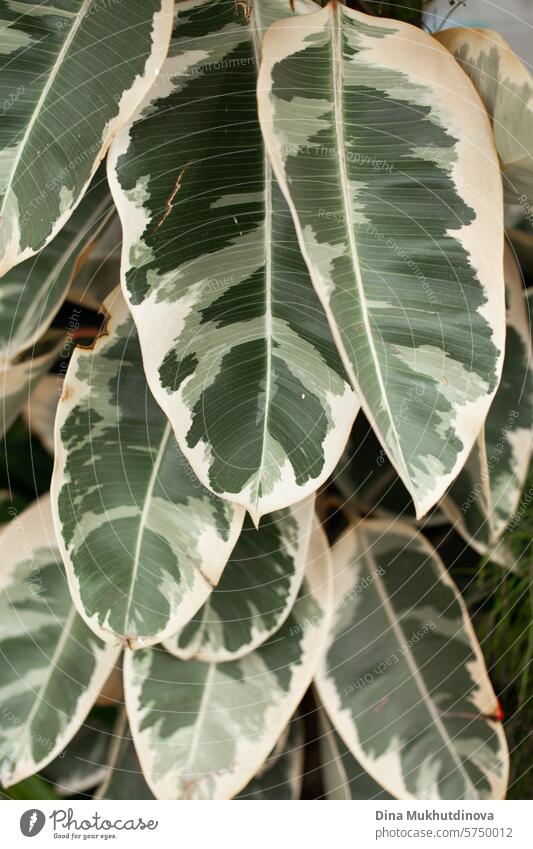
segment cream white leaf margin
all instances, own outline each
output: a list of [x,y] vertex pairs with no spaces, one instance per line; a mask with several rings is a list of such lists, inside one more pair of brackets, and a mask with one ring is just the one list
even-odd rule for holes
[[[92,0],[66,4],[60,25],[50,17],[48,4],[34,4],[32,0],[3,4],[3,53],[8,55],[0,67],[4,85],[16,91],[24,72],[26,82],[13,104],[18,107],[4,112],[5,134],[13,133],[12,141],[1,150],[2,165],[0,181],[0,276],[39,251],[60,231],[80,201],[115,135],[131,115],[154,82],[168,49],[174,8],[173,0],[145,0],[136,6],[120,0],[107,4]],[[73,122],[72,111],[77,114],[82,106],[93,105],[93,112],[83,118],[89,123]],[[127,46],[131,52],[127,62],[121,54]],[[87,57],[93,50],[93,62]],[[11,120],[17,112],[18,122]],[[101,40],[105,31],[105,47]]]
[[330,646],[315,679],[322,704],[345,744],[370,777],[397,799],[499,799],[505,797],[509,771],[509,756],[498,703],[490,683],[485,664],[464,603],[436,552],[422,535],[403,522],[365,520],[349,529],[333,547],[335,600]]
[[415,503],[417,518],[423,516],[440,498],[464,464],[490,406],[500,378],[505,334],[504,307],[502,193],[498,162],[486,112],[470,81],[444,49],[423,31],[404,23],[364,15],[332,2],[318,13],[273,23],[265,37],[258,86],[259,118],[276,177],[292,211],[302,251],[348,374],[368,418]]
[[307,573],[300,595],[287,621],[269,641],[239,660],[220,664],[178,660],[158,647],[126,653],[124,671],[126,706],[135,745],[145,778],[157,799],[229,799],[238,794],[256,774],[281,735],[309,685],[325,647],[325,638],[330,621],[331,588],[328,544],[323,532],[318,526],[310,547]]

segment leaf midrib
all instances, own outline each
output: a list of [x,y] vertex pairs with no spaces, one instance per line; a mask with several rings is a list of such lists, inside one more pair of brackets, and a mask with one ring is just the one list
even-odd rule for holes
[[345,140],[343,116],[342,37],[342,8],[338,2],[328,4],[331,38],[332,74],[333,97],[337,150],[337,160],[339,164],[339,174],[345,211],[346,228],[352,262],[359,298],[364,326],[371,356],[382,399],[383,405],[389,419],[392,434],[396,443],[398,456],[409,481],[411,477],[403,453],[398,433],[386,391],[371,328],[355,237],[355,229],[349,192],[349,181],[345,153]]
[[84,0],[83,5],[78,13],[75,21],[69,30],[67,35],[37,102],[18,148],[11,170],[0,209],[0,215],[4,214],[6,204],[12,192],[13,181],[28,140],[37,121],[43,105],[47,98],[59,72],[64,59],[67,54],[81,24],[93,0]]
[[368,561],[376,590],[382,608],[399,645],[404,647],[403,655],[410,670],[415,684],[428,711],[445,745],[465,782],[466,786],[470,788],[474,794],[472,798],[479,798],[475,788],[453,746],[452,741],[440,717],[439,713],[427,688],[402,628],[396,616],[383,582],[367,536],[364,531],[360,529],[360,538],[364,551],[364,557]]

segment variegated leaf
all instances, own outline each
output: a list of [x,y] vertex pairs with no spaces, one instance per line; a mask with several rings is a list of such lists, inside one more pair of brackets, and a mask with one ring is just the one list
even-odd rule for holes
[[419,518],[437,502],[464,464],[489,408],[499,381],[505,332],[503,269],[502,188],[489,123],[474,89],[446,51],[427,34],[404,23],[365,16],[334,1],[316,14],[276,22],[265,36],[258,94],[260,121],[277,178],[293,212],[301,247],[345,366],[367,416],[414,501]]
[[0,438],[7,432],[31,396],[32,392],[40,380],[46,373],[60,354],[65,338],[65,332],[54,328],[48,331],[36,345],[25,351],[14,360],[0,368],[0,393],[2,408],[2,415],[0,421]]
[[263,518],[258,530],[248,517],[219,583],[196,616],[177,634],[164,640],[164,645],[170,653],[184,660],[194,658],[207,662],[218,662],[238,659],[259,646],[277,631],[290,613],[303,579],[313,521],[315,498],[311,496],[299,504]]
[[94,183],[66,225],[50,244],[35,257],[13,268],[0,279],[0,362],[13,360],[25,349],[35,344],[46,331],[66,296],[70,283],[89,256],[100,228],[104,227],[113,205],[108,190],[105,175],[99,173]]
[[325,713],[322,708],[319,715],[321,770],[326,798],[330,800],[390,800],[394,798],[376,782],[361,766],[351,752],[347,749],[342,740],[332,727]]
[[3,530],[0,539],[2,566],[0,570],[0,749],[0,780],[4,786],[9,786],[37,772],[56,757],[73,737],[88,713],[118,658],[119,650],[104,644],[90,631],[78,615],[72,603],[54,534],[49,497],[37,502]]
[[113,137],[139,104],[150,87],[167,52],[172,22],[173,0],[145,0],[141,3],[118,0],[106,4],[96,0],[65,0],[35,4],[34,0],[1,0],[2,31],[0,100],[4,105],[0,143],[0,275],[42,249],[59,231],[73,212]]
[[153,795],[145,781],[134,747],[127,719],[126,710],[121,710],[109,749],[105,776],[95,795],[97,799],[133,800],[154,799]]
[[77,349],[72,356],[56,418],[56,460],[52,482],[53,509],[58,537],[75,603],[89,626],[107,642],[123,641],[132,647],[156,643],[186,624],[216,586],[242,526],[244,510],[215,497],[199,483],[178,448],[168,422],[147,388],[137,335],[131,316],[118,288],[103,305],[108,315],[105,330],[91,350]]
[[311,543],[306,577],[293,610],[279,631],[264,644],[241,659],[220,664],[178,660],[159,647],[126,653],[125,662],[125,689],[127,709],[137,752],[147,781],[158,799],[228,799],[240,792],[256,774],[286,726],[309,684],[324,649],[324,639],[328,628],[330,596],[329,550],[323,533],[318,527]]
[[436,33],[435,37],[450,51],[474,84],[491,118],[495,141],[502,168],[506,198],[511,202],[533,200],[533,77],[500,34],[491,30],[470,28],[449,28]]
[[498,702],[491,687],[483,658],[462,599],[435,551],[420,533],[416,534],[409,525],[368,520],[348,530],[333,549],[336,600],[330,646],[316,677],[321,701],[340,736],[366,772],[393,796],[402,799],[497,799],[505,796],[508,774],[508,754]]
[[505,358],[501,382],[483,428],[466,464],[441,505],[457,529],[470,545],[480,553],[502,558],[503,552],[494,551],[518,506],[529,467],[533,445],[533,383],[530,330],[520,270],[510,248],[506,245],[505,266],[507,301],[507,332]]
[[235,797],[240,800],[296,800],[300,799],[302,785],[304,761],[304,734],[303,721],[298,718],[291,721],[291,727],[281,752],[275,752],[273,758],[269,757],[260,773]]
[[[246,506],[257,524],[262,515],[302,500],[325,480],[338,460],[358,407],[298,247],[291,216],[272,176],[257,120],[256,89],[260,44],[265,27],[275,18],[291,13],[289,0],[253,0],[237,4],[232,0],[195,0],[178,4],[170,58],[140,111],[114,142],[109,156],[109,180],[124,227],[123,286],[138,328],[148,382],[172,424],[181,448],[202,482],[222,497]],[[306,0],[297,0],[296,12],[316,8]]]

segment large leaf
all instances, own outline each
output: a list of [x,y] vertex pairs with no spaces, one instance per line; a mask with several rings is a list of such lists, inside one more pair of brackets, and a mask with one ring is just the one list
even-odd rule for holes
[[[171,54],[142,108],[114,142],[109,158],[109,180],[124,227],[123,286],[137,324],[149,385],[171,422],[183,452],[204,484],[223,497],[246,506],[257,524],[261,515],[299,501],[319,487],[333,469],[349,433],[357,406],[297,243],[290,214],[272,177],[257,118],[256,89],[259,47],[264,29],[274,18],[291,13],[288,1],[254,0],[253,5],[226,0],[195,0],[178,4]],[[314,5],[299,1],[296,10],[307,11]]]
[[508,44],[498,33],[488,30],[469,28],[449,28],[438,33],[434,36],[450,51],[473,82],[491,118],[496,146],[502,167],[506,197],[511,202],[533,200],[533,77]]
[[482,655],[461,597],[433,548],[407,525],[368,520],[349,530],[333,548],[336,605],[333,620],[330,648],[316,677],[322,703],[347,747],[368,774],[394,797],[406,799],[470,799],[501,798],[505,795],[508,772],[508,753],[500,718],[499,706],[490,684]]
[[369,419],[415,503],[418,517],[424,515],[439,499],[463,465],[487,413],[499,379],[505,334],[503,268],[502,189],[489,124],[474,89],[447,52],[426,33],[400,22],[367,17],[335,2],[313,15],[274,23],[265,38],[259,84],[259,116],[277,177],[291,207],[303,252],[347,371]]
[[224,570],[221,580],[195,618],[191,620],[181,632],[163,642],[170,653],[183,659],[194,658],[208,662],[235,660],[256,648],[278,630],[290,613],[303,580],[314,513],[314,497],[309,497],[304,502],[263,518],[259,529],[255,528],[250,519],[246,519],[238,541]]
[[72,604],[59,552],[55,541],[49,498],[44,498],[34,504],[3,531],[0,540],[2,559],[0,574],[0,700],[2,704],[0,715],[0,780],[4,786],[9,786],[40,770],[58,755],[80,727],[118,658],[119,650],[103,644],[87,627]]
[[505,358],[501,382],[483,428],[466,464],[451,488],[442,505],[457,529],[470,545],[483,555],[494,550],[517,509],[530,463],[533,444],[533,377],[532,372],[530,330],[521,274],[510,248],[506,246],[505,263],[507,302],[507,332]]
[[322,531],[318,527],[310,547],[307,573],[298,599],[289,617],[277,633],[257,649],[239,660],[219,664],[177,660],[161,648],[127,651],[125,661],[125,691],[127,708],[135,744],[146,780],[158,799],[228,799],[240,792],[256,774],[286,726],[309,684],[322,654],[329,621],[329,551]]
[[47,247],[35,258],[28,260],[12,269],[0,279],[0,362],[12,360],[22,351],[34,344],[46,331],[64,299],[71,281],[89,256],[100,228],[104,226],[112,204],[104,173],[87,194],[66,225]]
[[132,647],[155,643],[184,626],[202,605],[220,577],[243,523],[244,510],[214,497],[199,482],[178,449],[169,424],[147,388],[138,340],[133,321],[119,289],[104,303],[108,317],[106,328],[91,350],[77,349],[72,356],[56,418],[56,460],[52,482],[53,506],[58,537],[75,603],[90,627],[106,641],[125,641]]
[[65,340],[65,332],[58,329],[54,329],[47,332],[34,347],[29,348],[12,361],[0,369],[0,396],[2,407],[2,414],[0,420],[0,436],[4,436],[15,420],[24,406],[28,402],[35,387],[59,356]]
[[4,105],[0,138],[0,218],[0,275],[42,249],[65,224],[79,201],[114,135],[131,115],[148,90],[166,54],[172,21],[173,0],[145,0],[141,3],[119,0],[105,4],[97,0],[64,0],[56,5],[25,0],[1,0],[2,34],[0,100]]

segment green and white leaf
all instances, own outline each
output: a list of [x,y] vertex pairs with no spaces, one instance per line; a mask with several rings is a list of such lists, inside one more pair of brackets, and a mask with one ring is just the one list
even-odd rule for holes
[[472,81],[483,102],[492,122],[494,137],[502,168],[506,198],[511,204],[521,200],[533,199],[533,77],[500,34],[487,29],[464,28],[449,28],[437,33],[435,37],[450,51]]
[[236,800],[300,800],[303,779],[304,757],[304,734],[303,721],[298,718],[291,721],[290,731],[281,752],[275,752],[273,758],[268,758],[259,774],[237,795]]
[[65,338],[64,330],[52,329],[43,336],[36,345],[19,355],[16,360],[0,368],[0,394],[2,406],[2,416],[0,422],[0,437],[4,436],[30,398],[33,391],[42,377],[46,374],[60,354]]
[[22,410],[22,416],[29,430],[37,437],[48,452],[53,455],[54,451],[54,427],[55,417],[60,395],[62,382],[56,374],[46,374],[37,384]]
[[128,714],[135,744],[145,778],[158,799],[230,799],[245,788],[264,762],[288,723],[308,686],[320,660],[329,623],[330,587],[329,550],[323,533],[318,527],[310,545],[307,573],[297,601],[290,615],[277,633],[261,646],[241,659],[220,664],[178,660],[158,647],[125,653],[125,691]]
[[507,328],[505,357],[501,382],[483,428],[466,464],[449,491],[442,506],[457,530],[476,551],[498,557],[499,543],[506,528],[517,510],[530,463],[533,445],[533,383],[530,330],[521,274],[511,249],[506,245],[505,266],[507,301]]
[[141,3],[119,0],[104,4],[98,0],[63,0],[55,5],[49,2],[37,4],[32,0],[1,0],[2,36],[0,75],[0,100],[4,105],[0,145],[0,275],[40,251],[62,228],[79,202],[115,134],[130,117],[152,84],[167,52],[172,22],[173,0],[145,0]]
[[176,444],[170,425],[149,391],[142,366],[141,352],[133,320],[118,288],[103,305],[108,315],[106,327],[92,349],[77,349],[72,355],[56,417],[56,459],[52,481],[52,498],[56,528],[74,602],[89,626],[107,642],[122,641],[133,647],[154,644],[184,626],[205,601],[218,582],[241,529],[245,511],[213,496],[195,477]]
[[192,658],[206,662],[218,662],[236,660],[258,647],[277,631],[290,613],[303,580],[314,516],[314,495],[299,504],[274,513],[262,519],[259,529],[255,528],[248,516],[219,583],[199,612],[180,632],[164,641],[165,648],[172,654],[184,660]]
[[107,758],[107,765],[104,778],[95,795],[95,799],[134,800],[154,799],[154,797],[145,780],[136,754],[127,719],[126,711],[122,710],[119,716]]
[[499,707],[463,601],[437,555],[423,536],[404,524],[368,520],[350,529],[333,548],[335,600],[330,646],[316,677],[320,698],[338,734],[365,771],[393,796],[402,799],[497,799],[505,797],[509,767],[507,746],[499,715]]
[[259,118],[278,181],[291,207],[301,247],[347,371],[368,418],[415,503],[420,518],[439,500],[464,464],[486,415],[499,382],[505,335],[504,309],[502,195],[499,168],[487,117],[472,86],[447,53],[427,33],[403,23],[366,16],[335,2],[315,14],[274,23],[265,37],[258,89]]
[[390,800],[394,798],[366,773],[351,752],[347,749],[342,740],[332,727],[323,708],[319,714],[321,771],[326,799],[331,800]]
[[118,659],[119,649],[104,645],[86,626],[72,603],[54,534],[50,503],[48,496],[35,503],[3,530],[0,539],[2,562],[0,569],[0,716],[0,780],[6,788],[37,772],[57,757],[79,729]]
[[91,253],[98,231],[105,226],[112,204],[104,174],[99,175],[68,222],[48,246],[34,258],[27,260],[9,271],[0,280],[0,362],[12,361],[24,350],[34,345],[46,331],[66,296],[71,281]]
[[[124,235],[122,281],[138,329],[149,386],[171,422],[181,448],[201,481],[219,496],[246,506],[257,525],[261,515],[296,503],[315,491],[332,471],[340,455],[358,407],[298,246],[291,216],[272,175],[257,119],[256,87],[261,38],[266,27],[274,19],[290,14],[289,0],[252,0],[247,4],[229,0],[191,0],[178,4],[170,56],[142,107],[114,142],[108,162],[108,177],[122,222]],[[317,8],[307,0],[294,3],[297,13]]]

